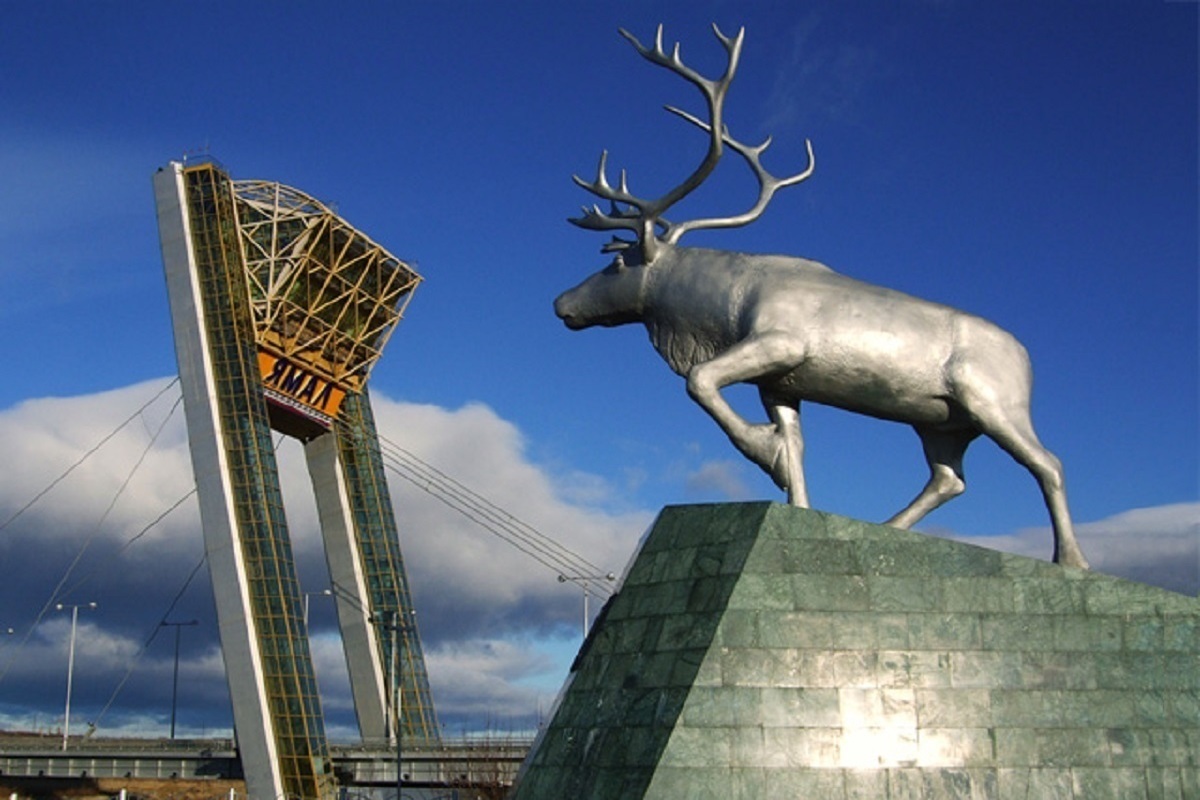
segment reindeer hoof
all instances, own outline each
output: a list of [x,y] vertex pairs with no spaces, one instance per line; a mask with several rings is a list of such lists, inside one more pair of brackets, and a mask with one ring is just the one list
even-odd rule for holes
[[1089,563],[1078,547],[1069,547],[1063,552],[1056,553],[1054,559],[1055,563],[1067,566],[1083,569],[1090,569]]
[[762,468],[779,488],[785,491],[789,490],[787,449],[785,439],[773,424],[751,425],[746,436],[742,441],[735,441],[738,450],[750,460]]

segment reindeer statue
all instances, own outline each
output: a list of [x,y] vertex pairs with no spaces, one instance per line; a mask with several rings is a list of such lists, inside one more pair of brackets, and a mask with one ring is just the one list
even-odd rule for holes
[[[611,205],[607,213],[593,206],[571,222],[589,230],[632,230],[636,241],[615,238],[602,251],[617,253],[611,264],[555,300],[556,313],[570,329],[643,323],[655,348],[676,373],[686,378],[688,394],[715,420],[740,452],[767,472],[797,506],[807,507],[799,402],[812,401],[914,426],[932,474],[917,497],[886,524],[906,529],[964,490],[962,459],[969,442],[986,433],[1038,480],[1054,527],[1054,561],[1078,567],[1088,566],[1073,534],[1060,461],[1039,442],[1030,420],[1031,369],[1026,350],[1012,335],[983,319],[952,308],[854,280],[811,260],[777,255],[755,255],[678,246],[681,236],[693,229],[742,226],[760,217],[777,190],[810,177],[816,162],[809,141],[807,169],[779,180],[764,169],[760,157],[771,141],[752,147],[732,137],[721,115],[741,52],[745,30],[730,38],[713,28],[729,56],[724,74],[713,81],[683,64],[677,43],[670,55],[666,54],[660,26],[652,49],[624,30],[619,31],[646,60],[672,71],[699,88],[708,106],[708,122],[671,106],[667,109],[703,130],[710,140],[704,160],[686,180],[655,201],[631,195],[623,171],[616,187],[607,181],[607,153],[602,154],[596,180],[574,182]],[[701,184],[715,168],[726,145],[746,161],[761,186],[756,204],[742,215],[671,223],[662,215]],[[727,403],[720,390],[739,381],[756,385],[770,423],[750,424]]]

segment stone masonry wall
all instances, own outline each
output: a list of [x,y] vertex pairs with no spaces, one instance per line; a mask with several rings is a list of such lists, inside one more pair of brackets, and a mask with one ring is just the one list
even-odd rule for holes
[[1200,798],[1200,601],[1169,591],[973,546],[774,503],[671,507],[663,511],[620,589],[585,643],[554,718],[527,762],[516,798],[922,798],[1144,800]]

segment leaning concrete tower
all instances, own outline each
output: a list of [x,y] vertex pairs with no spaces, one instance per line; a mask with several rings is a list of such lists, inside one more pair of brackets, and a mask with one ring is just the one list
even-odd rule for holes
[[272,430],[302,440],[312,480],[360,730],[364,739],[402,738],[406,744],[435,743],[438,732],[367,388],[367,377],[421,279],[414,269],[359,232],[325,205],[296,189],[266,181],[233,181],[214,160],[170,164],[153,176],[158,219],[192,459],[237,735],[249,794],[257,798],[331,798],[336,795],[279,483]]

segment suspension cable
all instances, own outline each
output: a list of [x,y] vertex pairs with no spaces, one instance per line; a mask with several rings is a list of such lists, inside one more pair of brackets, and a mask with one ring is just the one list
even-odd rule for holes
[[[109,699],[91,724],[93,729],[97,728],[130,677],[139,662],[155,639],[168,618],[205,562],[207,555],[205,551],[193,568],[163,614],[153,626],[139,650],[133,657],[126,672],[113,691]],[[143,536],[198,491],[194,487],[122,546],[114,555],[118,555]],[[286,437],[281,434],[274,442],[274,450],[278,451]],[[97,570],[95,570],[72,587],[72,591],[81,584]]]
[[133,414],[122,422],[62,473],[0,525],[0,532],[4,529],[40,500],[73,471],[94,454],[118,433],[141,414],[169,389],[179,382],[179,378],[175,377],[172,381],[165,386]]
[[124,675],[118,683],[107,701],[93,721],[89,723],[92,730],[98,727],[101,721],[112,705],[132,674],[135,668],[158,634],[206,560],[206,555],[202,554],[199,560],[193,568],[171,601],[166,610],[154,625],[138,652],[134,655]]
[[87,573],[63,592],[64,597],[73,594],[105,566],[123,553],[133,544],[146,535],[190,498],[197,494],[197,489],[193,487],[123,544],[104,561],[94,567]]
[[[601,568],[510,513],[394,442],[380,435],[381,449],[387,469],[487,530],[529,557],[569,579],[585,577],[602,577],[604,572]],[[605,581],[596,581],[596,593],[606,597],[614,591]]]
[[[601,568],[399,445],[380,435],[379,440],[385,468],[441,502],[544,566],[571,580],[593,577],[600,578],[604,573]],[[182,401],[179,395],[162,422],[43,607],[0,671],[0,683],[24,645],[58,598],[73,593],[99,571],[99,567],[94,568],[64,591],[62,589]],[[142,416],[149,407],[180,381],[177,376],[0,525],[0,532],[27,511],[134,420]],[[93,724],[97,725],[127,681],[131,673],[205,560],[203,555],[135,657],[133,662]],[[112,557],[118,556],[146,534],[197,492],[194,487],[121,546]],[[602,598],[612,595],[613,589],[605,582],[598,579],[592,589]],[[277,451],[283,440],[283,436],[274,444]]]
[[[20,650],[24,647],[35,630],[59,598],[67,596],[62,589],[94,540],[99,534],[112,511],[171,419],[182,400],[182,395],[176,399],[169,412],[147,443],[141,454],[121,484],[108,505],[95,524],[80,548],[19,642],[13,650],[0,672],[0,682],[2,682]],[[148,404],[116,430],[123,428],[132,419],[137,417],[150,404]],[[115,431],[104,440],[111,439]],[[161,396],[162,392],[154,397]]]

